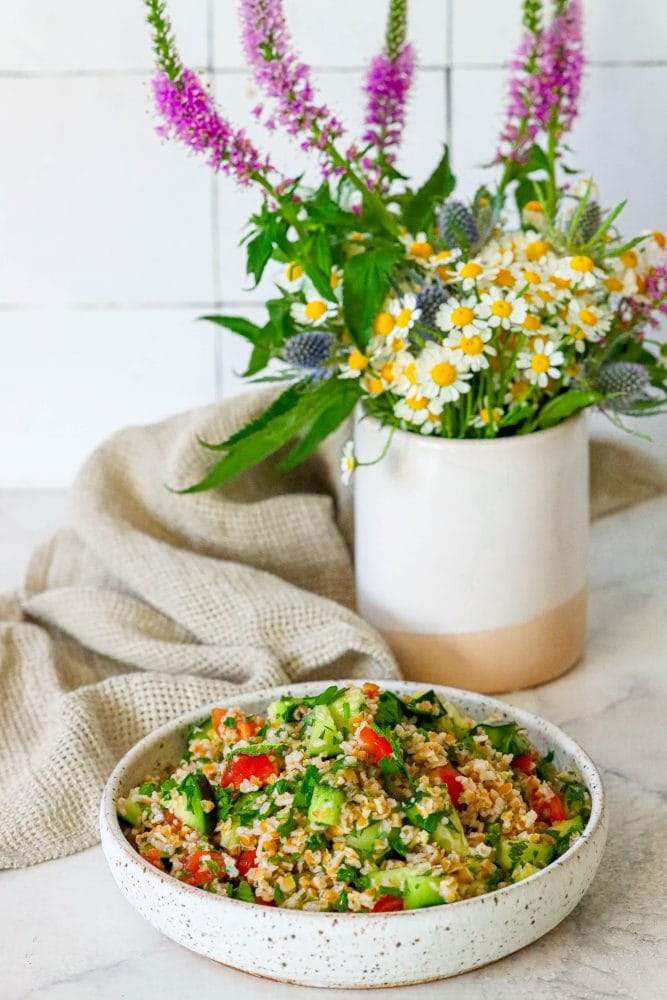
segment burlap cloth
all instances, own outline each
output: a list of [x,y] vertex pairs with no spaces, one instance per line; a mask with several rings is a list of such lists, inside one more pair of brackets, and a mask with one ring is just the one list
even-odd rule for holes
[[[34,553],[22,591],[0,599],[0,867],[21,867],[78,851],[97,842],[97,815],[102,786],[119,757],[141,736],[184,711],[213,700],[231,701],[237,693],[310,678],[399,676],[397,666],[381,638],[354,613],[354,585],[350,551],[350,490],[340,490],[337,470],[343,431],[292,474],[279,477],[271,460],[223,488],[208,493],[179,496],[165,489],[184,487],[200,479],[211,457],[196,443],[196,434],[211,442],[225,439],[267,402],[264,394],[252,394],[221,405],[180,415],[153,426],[124,429],[96,451],[81,470],[71,494],[71,524]],[[598,491],[604,512],[615,507],[617,491],[603,474]],[[650,476],[641,473],[631,500],[643,499],[654,487]]]

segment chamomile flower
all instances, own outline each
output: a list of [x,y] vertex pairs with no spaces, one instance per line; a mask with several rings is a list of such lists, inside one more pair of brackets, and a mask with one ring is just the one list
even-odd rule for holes
[[530,263],[534,264],[546,258],[552,249],[550,244],[537,232],[533,230],[515,233],[512,237],[512,248],[515,261],[519,263]]
[[290,313],[295,322],[302,326],[319,326],[323,324],[333,316],[336,311],[336,307],[322,299],[313,297],[314,298],[307,298],[307,302],[299,302],[293,303],[290,309]]
[[278,280],[279,285],[286,290],[294,292],[300,290],[304,283],[305,273],[302,265],[295,261],[291,261],[285,267]]
[[557,345],[553,342],[537,338],[532,346],[532,350],[521,352],[518,357],[516,364],[517,368],[525,370],[526,379],[532,384],[543,388],[547,386],[549,379],[557,379],[560,375],[560,367],[565,360],[564,355],[561,351],[556,349]]
[[341,367],[339,378],[359,378],[368,366],[370,360],[368,356],[355,348],[347,356]]
[[491,265],[484,264],[478,259],[470,259],[457,265],[454,278],[463,290],[468,292],[484,283],[488,284],[494,277],[497,269]]
[[[380,370],[382,377],[386,377],[389,385],[391,385],[392,390],[403,396],[407,395],[417,386],[416,367],[416,358],[407,350],[387,360]],[[389,370],[388,365],[392,366]]]
[[528,313],[525,299],[517,297],[516,293],[512,291],[504,292],[498,289],[494,288],[483,295],[477,311],[480,318],[484,319],[491,328],[501,328],[507,330],[511,327],[520,327]]
[[448,282],[454,279],[455,275],[454,270],[454,266],[461,255],[461,250],[457,248],[442,250],[432,255],[426,263],[428,267],[436,273],[442,282]]
[[350,440],[344,446],[341,457],[340,464],[341,480],[344,485],[349,485],[353,473],[357,466],[357,461],[354,449],[354,442]]
[[469,335],[453,330],[446,339],[445,345],[461,352],[461,368],[465,371],[478,372],[489,367],[488,356],[496,356],[496,350],[490,343],[493,333],[490,328],[483,328]]
[[541,230],[545,225],[545,216],[544,209],[540,201],[536,200],[529,200],[523,207],[521,215],[523,224],[532,227],[537,230]]
[[453,330],[470,335],[476,332],[485,325],[483,320],[477,314],[479,304],[475,297],[461,298],[451,297],[439,307],[435,319],[436,326],[441,330],[448,333]]
[[571,301],[568,313],[569,322],[582,330],[584,334],[584,339],[593,342],[598,342],[610,329],[613,317],[611,313],[605,312],[594,304]]
[[414,324],[421,317],[421,309],[417,307],[417,300],[416,295],[412,293],[408,293],[399,300],[394,300],[391,304],[389,310],[394,317],[395,326],[402,332],[407,334]]
[[436,416],[442,412],[442,404],[438,401],[431,400],[418,389],[413,389],[409,395],[398,400],[394,406],[393,412],[397,418],[407,423],[420,427],[427,421],[431,415]]
[[432,401],[429,407],[426,419],[421,425],[419,430],[422,435],[436,434],[440,435],[442,431],[442,406],[439,406]]
[[474,427],[479,428],[484,428],[490,425],[497,426],[503,415],[503,409],[495,406],[490,412],[487,407],[483,407],[471,422]]
[[339,300],[342,301],[343,281],[343,272],[341,268],[337,266],[333,266],[330,275],[330,281],[331,289]]
[[464,368],[462,352],[446,345],[428,344],[418,357],[415,368],[416,381],[420,392],[430,399],[438,399],[441,403],[454,402],[470,390],[469,380],[472,375]]
[[414,235],[405,232],[400,236],[400,240],[404,247],[408,258],[426,263],[433,256],[433,248],[427,237],[426,233],[422,232]]
[[574,287],[592,288],[605,277],[604,272],[594,264],[593,260],[587,255],[580,254],[561,259],[554,272],[555,276],[570,281]]

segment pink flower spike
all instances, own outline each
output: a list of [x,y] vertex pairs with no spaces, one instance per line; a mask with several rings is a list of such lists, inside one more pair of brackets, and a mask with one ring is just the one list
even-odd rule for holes
[[408,96],[412,84],[416,60],[414,50],[410,44],[404,44],[394,61],[384,52],[375,57],[370,65],[365,86],[367,105],[365,120],[366,130],[362,137],[362,142],[373,145],[375,155],[365,157],[361,164],[368,173],[370,183],[376,185],[381,179],[383,162],[390,163],[395,160],[395,151],[400,143],[405,122]]

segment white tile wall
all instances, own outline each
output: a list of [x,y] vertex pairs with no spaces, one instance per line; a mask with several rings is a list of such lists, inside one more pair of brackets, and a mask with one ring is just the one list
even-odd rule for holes
[[[198,314],[214,307],[258,317],[267,286],[246,294],[243,257],[236,247],[240,231],[255,202],[176,147],[165,146],[155,137],[149,107],[150,49],[140,0],[117,0],[103,9],[87,0],[26,0],[0,7],[0,339],[0,489],[66,487],[86,453],[104,436],[126,423],[156,419],[170,412],[238,392],[249,348],[239,337],[193,322]],[[629,195],[627,227],[667,226],[667,144],[661,126],[667,112],[667,5],[657,0],[584,0],[589,57],[584,113],[573,137],[580,164],[598,177],[607,204]],[[504,65],[518,36],[520,0],[411,0],[411,31],[422,62],[400,166],[418,178],[427,175],[445,138],[452,137],[454,162],[464,194],[485,175],[480,165],[490,157],[504,100]],[[360,90],[365,62],[379,48],[386,0],[284,0],[297,45],[315,69],[323,97],[348,121],[351,135],[358,130],[363,107]],[[168,0],[183,54],[188,64],[207,70],[221,102],[235,120],[244,122],[256,96],[244,70],[234,0]],[[293,173],[295,152],[286,139],[261,140]],[[667,419],[653,425],[667,448]]]

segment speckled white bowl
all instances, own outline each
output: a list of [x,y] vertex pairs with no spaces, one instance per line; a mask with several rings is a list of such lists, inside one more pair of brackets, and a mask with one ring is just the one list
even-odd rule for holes
[[[567,852],[546,869],[517,884],[486,895],[448,905],[386,914],[350,914],[306,912],[264,907],[209,894],[166,875],[142,860],[125,839],[116,816],[116,801],[149,774],[156,773],[181,759],[187,729],[213,706],[188,713],[147,736],[125,755],[110,777],[101,802],[101,836],[103,849],[117,884],[133,906],[159,930],[185,947],[237,969],[273,979],[311,986],[357,988],[403,985],[448,977],[482,966],[524,947],[552,929],[570,913],[587,890],[601,861],[607,833],[604,793],[598,770],[578,745],[555,726],[531,714],[491,698],[451,688],[435,688],[479,722],[494,713],[519,722],[542,753],[554,747],[559,768],[578,770],[591,793],[592,813],[584,833]],[[269,702],[283,695],[316,693],[328,685],[324,682],[273,689],[232,699],[248,712],[263,712]],[[399,693],[424,691],[424,686],[403,682],[385,682],[383,686]]]

